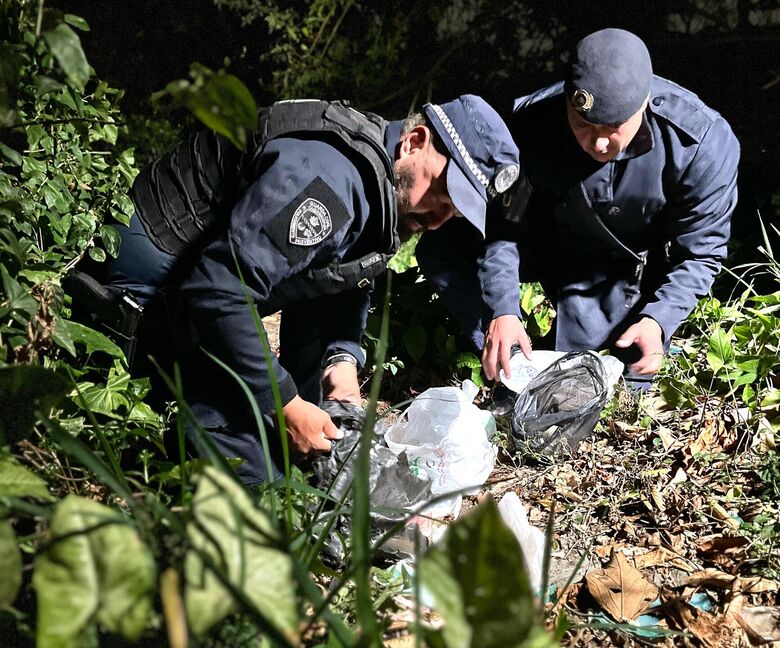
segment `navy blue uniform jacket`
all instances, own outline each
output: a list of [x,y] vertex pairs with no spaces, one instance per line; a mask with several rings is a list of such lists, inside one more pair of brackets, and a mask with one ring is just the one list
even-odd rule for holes
[[539,280],[557,307],[556,348],[563,350],[596,349],[609,347],[629,324],[646,315],[660,323],[666,342],[697,302],[708,291],[726,253],[730,230],[730,220],[737,198],[736,178],[740,147],[727,122],[692,93],[667,80],[655,76],[641,128],[628,147],[613,161],[598,164],[579,147],[568,125],[562,83],[555,84],[516,101],[510,129],[520,150],[520,159],[533,191],[516,239],[490,242],[478,266],[483,297],[493,317],[519,313],[517,280]]

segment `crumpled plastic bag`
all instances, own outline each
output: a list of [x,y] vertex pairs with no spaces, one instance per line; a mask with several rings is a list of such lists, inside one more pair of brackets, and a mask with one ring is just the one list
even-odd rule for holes
[[506,493],[498,503],[498,510],[503,520],[514,534],[520,545],[532,590],[538,594],[541,587],[546,537],[542,531],[529,523],[525,509],[516,493],[511,491]]
[[470,381],[465,381],[463,390],[453,387],[431,388],[418,395],[397,421],[385,431],[384,438],[391,451],[398,456],[405,452],[412,470],[418,476],[424,476],[431,481],[431,491],[434,496],[462,490],[468,494],[475,494],[493,470],[496,454],[495,447],[488,438],[488,430],[495,429],[495,423],[490,412],[482,410],[472,403],[477,387]]
[[582,440],[588,437],[593,430],[608,397],[608,377],[599,355],[591,352],[572,352],[564,355],[531,379],[518,395],[511,420],[513,439],[518,450],[544,455],[554,454],[558,451],[575,451]]

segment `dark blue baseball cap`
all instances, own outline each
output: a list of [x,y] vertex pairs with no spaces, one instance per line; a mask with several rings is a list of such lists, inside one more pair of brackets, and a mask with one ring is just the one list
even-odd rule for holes
[[440,104],[426,104],[423,109],[425,115],[445,146],[450,158],[447,168],[447,186],[449,195],[457,210],[484,235],[486,207],[489,200],[509,189],[519,176],[519,152],[506,125],[496,111],[478,95],[463,95],[452,101]]
[[620,29],[609,28],[592,33],[581,40],[574,50],[568,69],[565,84],[565,90],[571,106],[586,120],[595,124],[606,124],[623,123],[638,111],[649,95],[653,74],[649,52],[641,39],[630,32]]

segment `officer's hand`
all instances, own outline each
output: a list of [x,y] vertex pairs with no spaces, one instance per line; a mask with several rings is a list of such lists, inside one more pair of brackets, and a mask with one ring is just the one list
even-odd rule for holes
[[343,402],[348,402],[360,406],[362,402],[360,391],[358,376],[357,367],[351,363],[347,362],[339,362],[329,366],[322,372],[321,381],[324,400],[335,400]]
[[482,356],[482,364],[486,377],[490,380],[495,380],[499,378],[499,369],[503,369],[506,376],[511,377],[509,363],[512,347],[518,345],[526,358],[531,359],[532,345],[520,319],[514,315],[504,315],[493,320],[489,326],[485,338],[485,343]]
[[632,372],[642,375],[656,373],[660,368],[664,354],[663,339],[663,333],[659,324],[653,318],[645,317],[638,322],[630,326],[614,344],[619,348],[627,348],[635,344],[640,350],[643,355],[638,361],[630,366]]
[[331,445],[330,440],[343,438],[343,433],[333,423],[328,415],[318,407],[304,400],[300,396],[296,397],[285,405],[283,409],[285,417],[287,432],[290,438],[293,449],[302,454],[308,454],[315,451],[331,451]]

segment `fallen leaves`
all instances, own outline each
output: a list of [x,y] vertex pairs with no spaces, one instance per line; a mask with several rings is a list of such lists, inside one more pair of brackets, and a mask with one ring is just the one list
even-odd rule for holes
[[645,579],[641,572],[629,564],[623,553],[613,551],[608,564],[602,569],[589,572],[586,576],[586,581],[589,591],[598,604],[613,618],[619,622],[631,622],[646,610],[650,604],[658,598],[659,588]]

